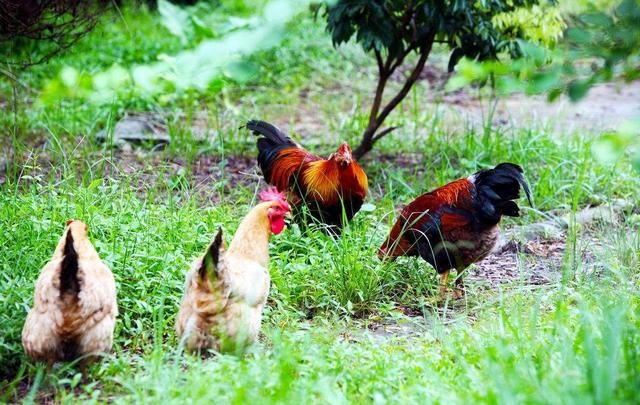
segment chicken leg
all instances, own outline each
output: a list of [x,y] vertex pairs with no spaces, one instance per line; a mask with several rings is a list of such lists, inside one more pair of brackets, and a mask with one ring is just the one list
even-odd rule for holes
[[[454,299],[462,299],[465,295],[465,290],[463,278],[462,274],[464,270],[459,270],[456,277],[452,297]],[[440,279],[439,284],[439,290],[440,300],[443,301],[446,299],[447,289],[447,284],[450,272],[449,270],[439,274]]]
[[463,276],[464,269],[457,271],[457,276],[455,282],[453,293],[453,298],[455,299],[459,299],[464,298],[465,294],[465,289],[464,285]]
[[440,300],[445,302],[447,289],[447,284],[450,271],[448,270],[447,270],[442,273],[439,274],[440,279],[439,284],[439,288]]

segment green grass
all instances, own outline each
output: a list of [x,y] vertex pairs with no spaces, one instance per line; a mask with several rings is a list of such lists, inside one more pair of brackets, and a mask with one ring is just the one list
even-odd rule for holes
[[[355,143],[365,124],[374,70],[360,50],[348,46],[336,54],[320,22],[302,18],[292,23],[281,47],[251,56],[261,72],[250,84],[227,83],[220,92],[182,95],[169,106],[155,99],[126,98],[104,107],[70,101],[49,108],[32,104],[34,94],[22,93],[16,116],[5,114],[0,120],[3,150],[13,151],[6,176],[0,187],[0,323],[0,402],[52,399],[56,402],[199,402],[446,403],[632,403],[640,390],[640,236],[637,212],[625,212],[614,225],[570,226],[564,260],[548,270],[563,276],[538,287],[518,279],[494,288],[467,282],[467,300],[437,308],[428,303],[437,293],[435,272],[419,259],[403,259],[385,266],[376,259],[376,250],[388,232],[398,207],[425,191],[505,160],[522,164],[533,189],[535,208],[523,208],[523,217],[504,220],[504,228],[541,221],[550,215],[570,213],[592,204],[606,204],[617,198],[640,201],[640,180],[626,158],[612,165],[599,164],[590,150],[594,133],[558,136],[540,127],[474,129],[470,124],[453,131],[439,111],[422,106],[428,87],[421,83],[389,122],[402,127],[377,145],[378,150],[362,161],[370,180],[372,210],[359,213],[340,239],[294,226],[272,239],[270,271],[273,280],[260,343],[242,358],[224,355],[204,360],[181,352],[173,328],[187,268],[192,259],[202,252],[220,225],[229,239],[254,201],[259,180],[249,176],[243,186],[231,183],[231,169],[223,167],[222,175],[203,176],[193,167],[200,157],[254,156],[254,138],[238,128],[249,117],[305,124],[321,132],[312,138],[310,129],[294,136],[314,151],[330,153],[343,138]],[[114,351],[82,375],[74,364],[58,367],[50,373],[27,360],[21,348],[20,334],[40,269],[47,262],[68,218],[79,218],[89,224],[92,242],[117,279],[120,316],[116,326]],[[181,45],[161,28],[153,11],[128,7],[78,44],[74,51],[20,74],[20,80],[37,90],[65,64],[97,72],[113,63],[137,63],[179,50]],[[93,135],[132,110],[169,112],[172,144],[162,152],[140,149],[129,170],[130,159],[114,147],[96,142]],[[205,110],[219,136],[203,144],[192,139],[190,118]],[[409,335],[378,336],[368,330],[380,324],[408,325]],[[0,83],[1,98],[11,100],[10,84]],[[112,45],[97,50],[93,45],[98,39]],[[521,267],[531,259],[521,254]]]

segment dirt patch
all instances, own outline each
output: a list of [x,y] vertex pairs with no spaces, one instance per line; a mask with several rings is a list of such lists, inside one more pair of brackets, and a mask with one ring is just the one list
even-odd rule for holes
[[[427,64],[423,69],[418,76],[418,80],[428,81],[432,88],[442,89],[446,82],[450,76],[446,71],[432,64]],[[398,68],[391,76],[391,80],[399,82],[403,85],[406,80],[406,77],[410,75],[414,66],[404,65]]]
[[[544,288],[544,286],[560,282],[567,245],[565,235],[560,239],[537,239],[522,243],[511,241],[482,261],[471,266],[465,272],[464,277],[467,288],[467,299],[450,300],[445,303],[439,302],[434,298],[425,297],[425,306],[420,308],[397,305],[396,309],[405,316],[398,319],[378,319],[366,322],[363,328],[354,330],[344,339],[356,341],[369,338],[381,341],[392,339],[409,339],[423,336],[433,327],[433,323],[446,324],[457,322],[475,322],[474,308],[476,294],[508,288]],[[582,264],[580,268],[584,273],[597,274],[600,270],[597,265],[595,250],[602,247],[602,243],[594,236],[582,235],[581,239],[589,249],[584,249],[578,253],[578,259]]]
[[216,203],[220,201],[221,196],[232,193],[239,188],[251,188],[259,184],[262,178],[254,156],[230,156],[202,155],[190,162],[183,159],[167,159],[156,153],[121,152],[117,154],[112,163],[108,164],[109,170],[106,174],[113,178],[136,178],[139,190],[145,190],[146,186],[164,182],[171,188],[171,184],[184,180],[189,182],[191,191],[206,200]]
[[[577,132],[596,133],[608,130],[615,130],[623,122],[640,117],[640,80],[629,83],[624,82],[600,84],[592,87],[586,97],[577,103],[572,103],[566,96],[562,96],[552,103],[548,102],[546,95],[535,95],[515,94],[498,97],[492,121],[493,125],[510,128],[538,128],[543,127],[559,135]],[[456,131],[465,130],[467,125],[482,126],[486,124],[493,102],[486,88],[481,90],[470,87],[448,93],[443,90],[450,75],[439,65],[446,66],[445,60],[425,66],[419,77],[420,81],[429,84],[417,86],[418,96],[422,109],[439,115],[441,125],[446,129]],[[410,72],[410,66],[401,66],[392,76],[392,87],[387,94],[395,94],[394,89],[404,83],[404,79]],[[368,111],[372,95],[364,92],[363,108]],[[350,92],[366,90],[350,88]],[[404,108],[409,109],[411,103],[405,103]]]
[[[494,125],[519,128],[546,128],[557,134],[568,134],[576,132],[596,133],[608,130],[616,130],[621,123],[640,117],[640,81],[629,83],[610,83],[594,86],[583,100],[574,104],[565,96],[549,104],[545,95],[527,96],[520,93],[497,99],[493,120]],[[442,105],[441,111],[443,122],[455,129],[460,127],[460,123],[470,122],[476,125],[484,125],[494,102],[488,97],[480,98],[475,91],[460,91],[444,94],[425,94],[432,109]]]
[[[148,151],[141,148],[121,148],[112,151],[93,152],[88,156],[69,157],[70,164],[77,166],[76,173],[83,173],[86,169],[86,165],[93,161],[92,171],[105,179],[121,180],[126,179],[138,192],[142,199],[150,187],[161,191],[165,189],[169,192],[183,193],[184,187],[179,187],[181,182],[189,183],[188,190],[206,201],[216,203],[225,195],[232,194],[242,188],[253,188],[260,184],[262,177],[254,156],[224,156],[207,154],[199,155],[191,161],[183,158],[168,157],[162,152]],[[9,170],[0,174],[0,185],[9,177],[25,186],[33,184],[51,184],[62,180],[65,174],[65,168],[54,160],[44,147],[40,146],[20,157],[22,164],[17,167],[20,171]],[[166,184],[166,187],[157,188],[157,183]]]
[[566,243],[564,240],[535,240],[520,244],[512,241],[501,251],[493,253],[482,261],[469,268],[465,277],[465,281],[486,286],[490,288],[494,288],[500,285],[513,283],[519,281],[525,284],[536,285],[548,284],[558,280],[559,274],[558,270],[562,265]]

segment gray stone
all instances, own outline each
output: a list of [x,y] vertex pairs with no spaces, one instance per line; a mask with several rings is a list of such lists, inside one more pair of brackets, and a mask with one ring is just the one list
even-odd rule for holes
[[112,137],[106,130],[100,131],[97,135],[97,139],[107,142],[110,141],[115,144],[120,144],[124,142],[136,144],[149,144],[153,146],[167,144],[171,141],[163,120],[159,117],[148,114],[144,115],[128,115],[122,118],[115,126]]
[[[526,242],[538,239],[553,240],[562,238],[565,230],[568,229],[571,218],[571,214],[566,214],[546,221],[515,227],[499,237],[493,252],[500,252],[508,248],[512,241]],[[608,224],[615,223],[618,219],[619,214],[624,211],[633,208],[633,204],[625,200],[619,199],[613,201],[608,205],[603,205],[595,207],[589,207],[579,211],[575,215],[575,222],[579,225],[587,225],[596,222],[603,222]]]

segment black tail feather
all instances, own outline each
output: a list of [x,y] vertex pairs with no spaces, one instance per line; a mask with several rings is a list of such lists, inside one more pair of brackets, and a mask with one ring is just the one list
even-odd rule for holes
[[[527,198],[529,205],[533,207],[531,196],[530,188],[524,176],[524,172],[521,166],[515,164],[509,163],[501,163],[494,168],[495,171],[501,171],[503,170],[507,172],[507,177],[515,178],[523,189]],[[519,192],[518,195],[519,198]]]
[[520,188],[522,187],[529,203],[532,207],[532,204],[530,189],[524,177],[522,168],[518,165],[510,163],[502,163],[491,169],[481,170],[475,174],[475,184],[478,191],[478,199],[477,201],[480,218],[483,222],[493,224],[497,223],[503,215],[508,216],[519,216],[519,207],[513,200],[520,198]]
[[77,295],[79,293],[80,289],[78,277],[78,258],[77,253],[74,247],[74,241],[71,230],[69,227],[67,234],[63,251],[63,257],[61,266],[60,281],[60,296],[67,294]]
[[246,123],[246,128],[254,132],[255,135],[261,135],[268,140],[271,145],[275,146],[282,145],[295,146],[295,144],[292,140],[273,125],[264,121],[256,120],[251,120]]
[[275,160],[279,151],[285,149],[293,147],[297,147],[297,145],[292,139],[281,132],[278,128],[271,124],[263,121],[255,120],[251,120],[246,123],[246,128],[250,130],[259,137],[257,141],[257,146],[259,153],[257,159],[266,181],[270,182],[271,165]]
[[208,247],[203,257],[201,265],[198,271],[200,278],[204,280],[210,275],[214,275],[217,274],[217,270],[220,257],[223,247],[223,233],[220,227],[212,243]]

